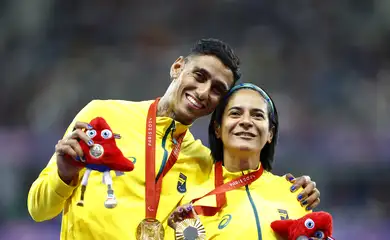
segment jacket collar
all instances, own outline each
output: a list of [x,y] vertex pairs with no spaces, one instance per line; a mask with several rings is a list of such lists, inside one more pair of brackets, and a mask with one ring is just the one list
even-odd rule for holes
[[156,120],[156,132],[157,136],[161,136],[162,138],[165,134],[169,134],[167,132],[168,130],[171,135],[173,131],[173,137],[177,137],[179,136],[191,127],[193,125],[185,125],[169,117],[157,117]]

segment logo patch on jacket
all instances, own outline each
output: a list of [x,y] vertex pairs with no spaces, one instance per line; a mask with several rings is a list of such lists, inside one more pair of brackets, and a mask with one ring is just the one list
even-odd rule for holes
[[278,210],[281,220],[284,220],[289,219],[288,212],[286,210],[282,209],[278,209]]
[[185,193],[187,189],[186,188],[186,182],[187,178],[184,174],[180,173],[177,185],[177,190],[181,193]]

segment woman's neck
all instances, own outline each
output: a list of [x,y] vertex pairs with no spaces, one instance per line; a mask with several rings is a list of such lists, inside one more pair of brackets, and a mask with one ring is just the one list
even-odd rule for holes
[[260,161],[260,153],[256,154],[257,153],[248,153],[240,151],[230,151],[226,149],[224,149],[224,165],[226,169],[230,172],[238,172],[246,170],[255,170],[259,167]]

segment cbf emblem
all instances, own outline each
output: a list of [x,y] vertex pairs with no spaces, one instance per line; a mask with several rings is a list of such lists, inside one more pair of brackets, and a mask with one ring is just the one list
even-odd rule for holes
[[177,188],[178,192],[183,193],[187,192],[186,191],[186,182],[187,178],[184,174],[180,173],[177,185]]
[[282,209],[278,209],[278,212],[280,216],[281,220],[285,220],[289,219],[288,212],[286,210]]

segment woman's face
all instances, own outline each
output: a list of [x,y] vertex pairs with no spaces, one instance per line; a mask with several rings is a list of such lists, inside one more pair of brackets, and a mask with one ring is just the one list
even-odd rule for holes
[[263,97],[256,91],[249,89],[240,89],[231,96],[223,114],[221,126],[216,128],[216,133],[218,138],[221,138],[225,149],[229,149],[239,151],[243,153],[246,152],[260,153],[262,148],[264,147],[267,142],[271,144],[273,134],[269,127],[268,111],[267,104]]

